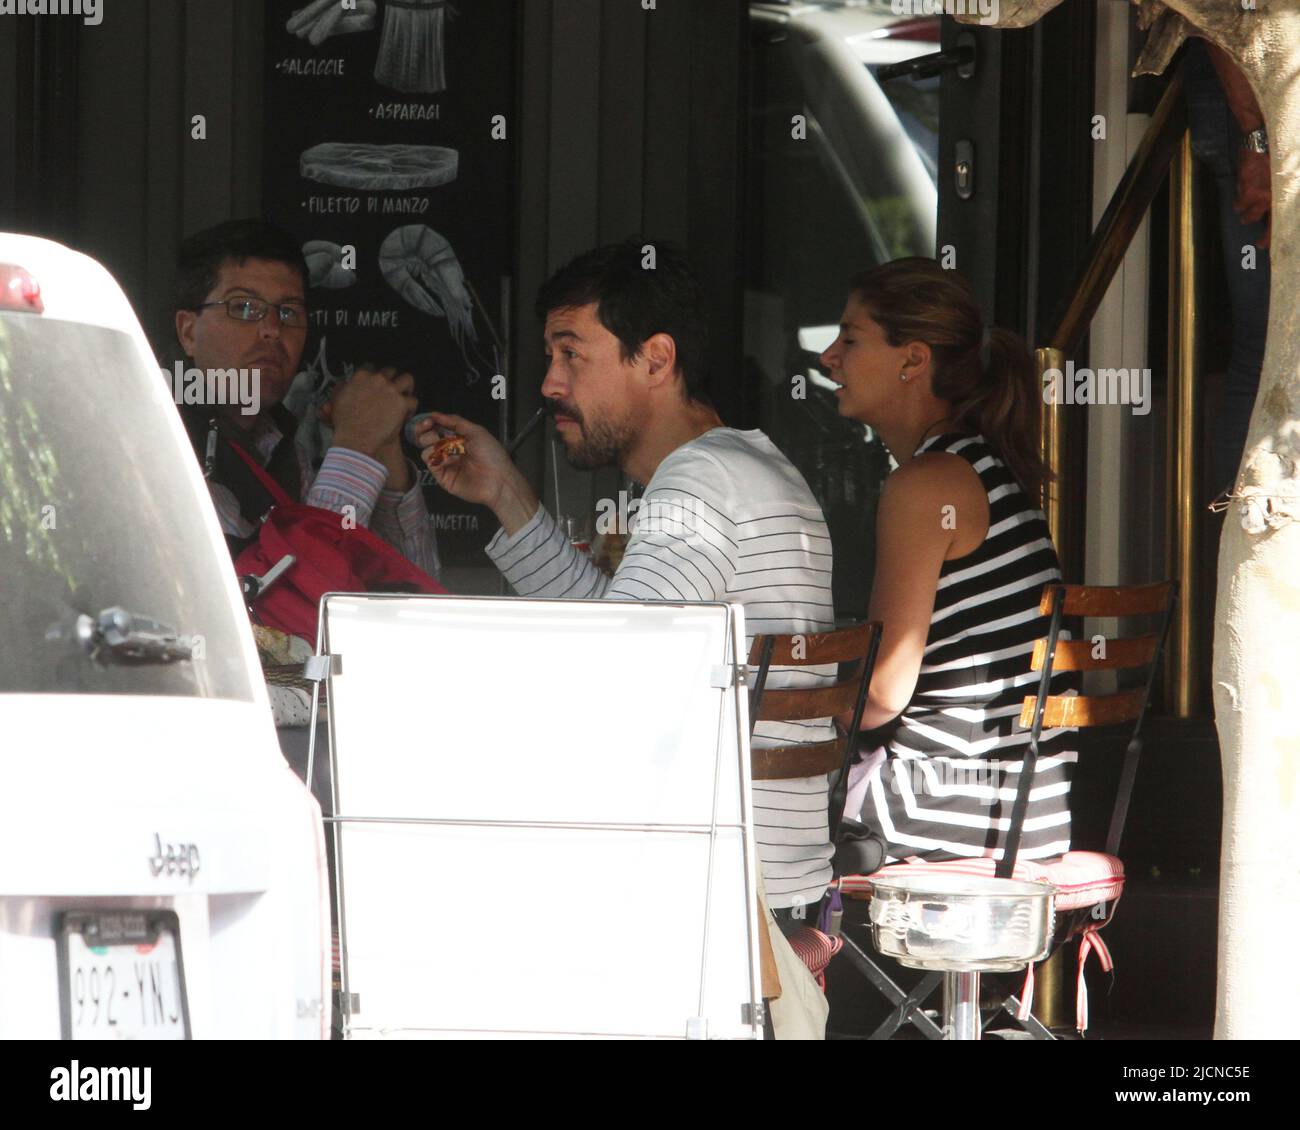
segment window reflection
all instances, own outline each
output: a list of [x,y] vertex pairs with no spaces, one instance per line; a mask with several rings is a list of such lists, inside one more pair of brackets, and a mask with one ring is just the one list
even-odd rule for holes
[[753,3],[749,11],[749,118],[746,186],[745,375],[756,422],[802,471],[822,505],[834,536],[836,608],[841,617],[864,616],[870,581],[876,496],[890,466],[886,451],[863,425],[839,418],[831,384],[817,368],[817,356],[834,337],[851,275],[900,255],[934,255],[937,195],[939,79],[876,81],[879,67],[939,51],[939,16],[904,20],[893,13],[889,0],[838,0],[807,4]]

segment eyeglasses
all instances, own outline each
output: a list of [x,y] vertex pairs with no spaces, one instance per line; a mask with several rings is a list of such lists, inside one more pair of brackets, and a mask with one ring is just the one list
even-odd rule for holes
[[[247,298],[234,298],[228,300],[204,303],[194,309],[198,311],[212,307],[225,306],[228,317],[234,320],[244,322],[261,322],[272,308],[271,304],[257,299]],[[304,328],[307,324],[307,312],[305,306],[298,304],[282,304],[275,307],[280,325],[292,328]]]

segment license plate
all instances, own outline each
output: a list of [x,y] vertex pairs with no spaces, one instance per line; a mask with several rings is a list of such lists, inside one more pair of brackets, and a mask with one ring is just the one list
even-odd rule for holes
[[190,1037],[178,919],[174,911],[72,911],[62,915],[58,934],[63,1035],[65,1039],[139,1039],[184,1040]]

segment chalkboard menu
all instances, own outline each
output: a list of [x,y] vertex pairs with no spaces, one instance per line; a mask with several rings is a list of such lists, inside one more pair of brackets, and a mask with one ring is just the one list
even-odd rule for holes
[[[498,431],[504,399],[503,282],[513,274],[514,230],[513,135],[515,2],[508,0],[272,0],[267,5],[263,213],[301,239],[308,267],[312,327],[300,373],[284,404],[303,420],[298,443],[318,457],[331,438],[314,413],[331,386],[361,364],[392,365],[415,374],[420,408],[456,412]],[[480,565],[491,515],[427,485],[443,564]]]

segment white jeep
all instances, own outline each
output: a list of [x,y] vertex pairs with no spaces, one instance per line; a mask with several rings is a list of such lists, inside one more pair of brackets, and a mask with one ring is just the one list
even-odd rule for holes
[[100,263],[48,240],[0,233],[0,1038],[324,1038],[330,1023],[330,927],[326,865],[319,807],[281,755],[251,632],[215,512],[168,388],[123,291]]

